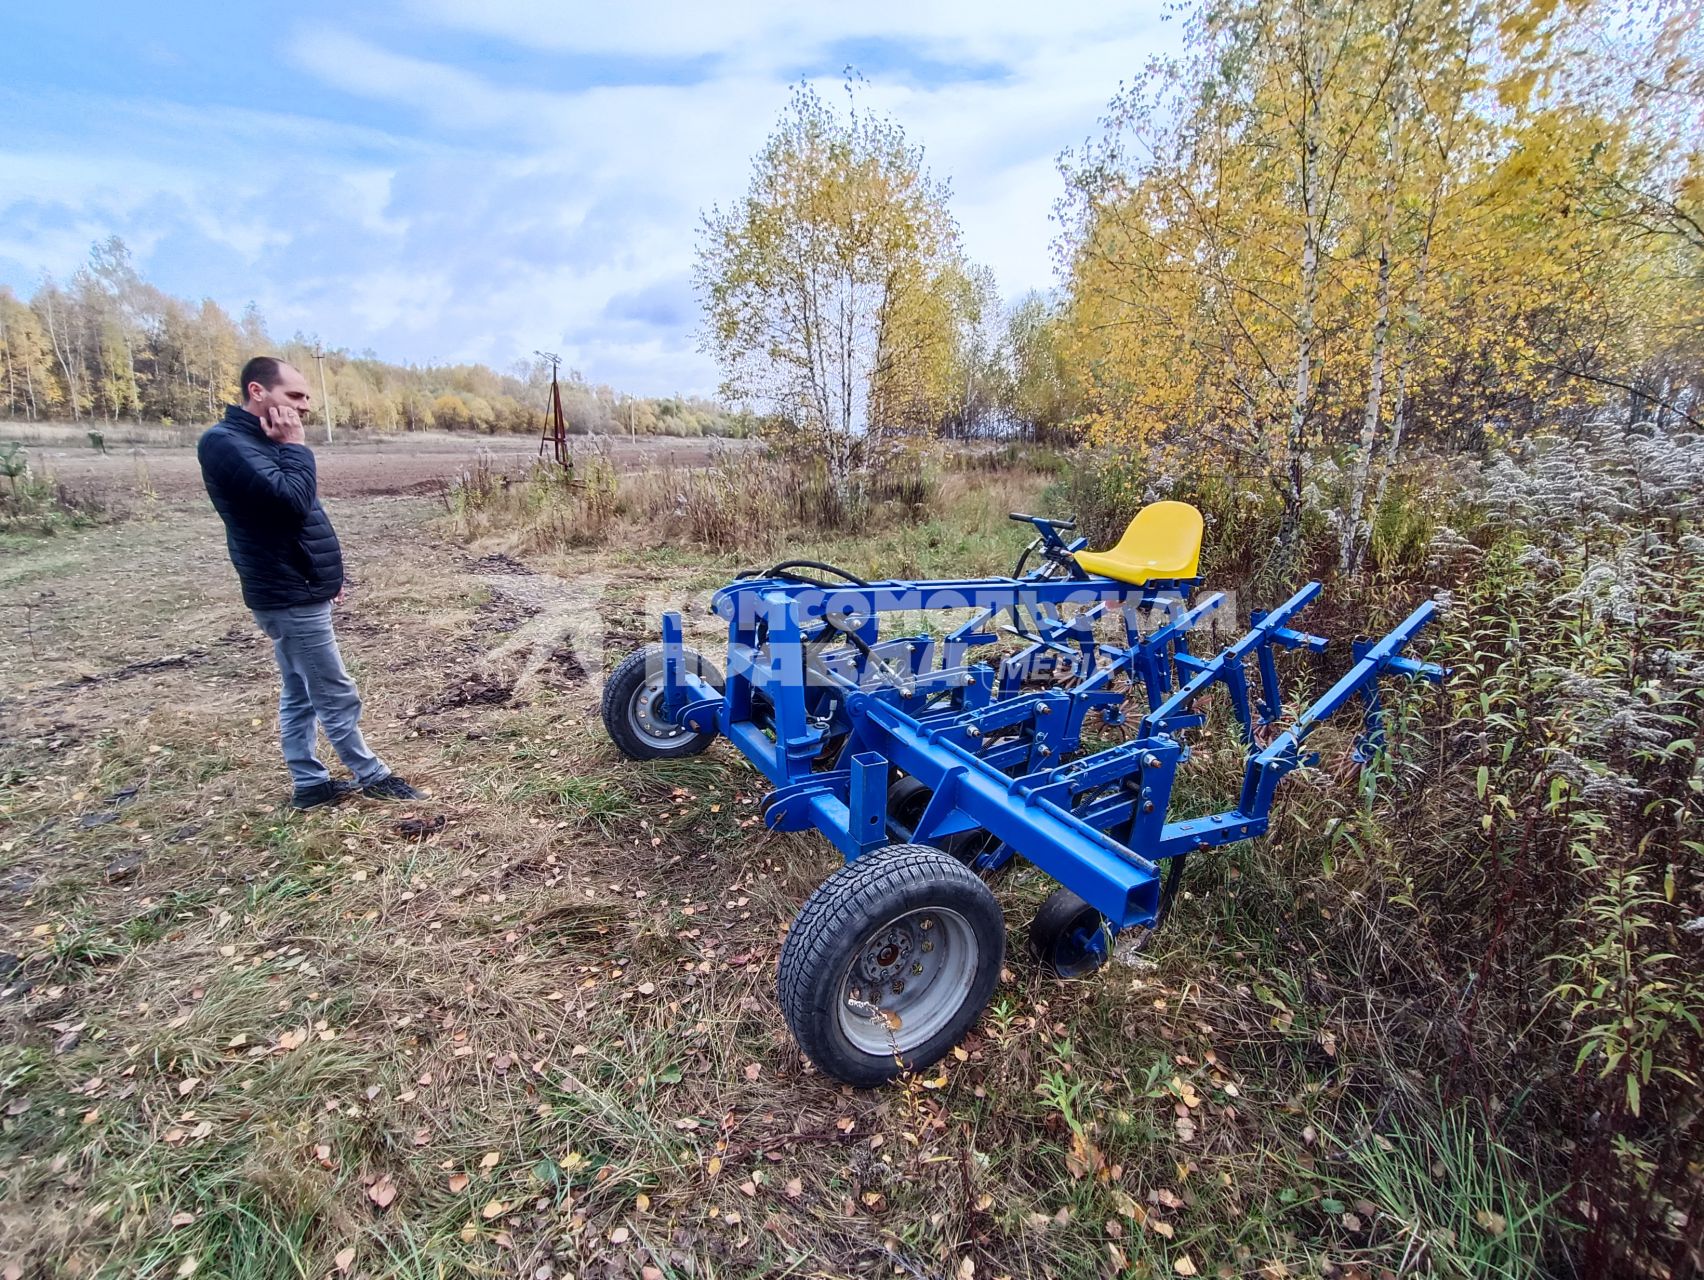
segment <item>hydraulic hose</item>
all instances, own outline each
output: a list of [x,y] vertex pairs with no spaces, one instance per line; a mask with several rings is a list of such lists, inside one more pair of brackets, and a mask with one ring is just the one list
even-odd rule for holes
[[798,569],[812,569],[836,576],[856,586],[866,587],[870,585],[866,580],[850,572],[828,563],[805,559],[795,559],[781,562],[765,570],[749,569],[736,574],[737,578],[752,578],[756,577],[779,578],[814,585],[828,585],[790,571]]

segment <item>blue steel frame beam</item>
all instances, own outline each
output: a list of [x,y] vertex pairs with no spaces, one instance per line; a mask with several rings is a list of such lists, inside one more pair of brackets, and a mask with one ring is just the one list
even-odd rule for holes
[[[1249,722],[1246,658],[1261,661],[1263,718],[1279,709],[1273,646],[1320,648],[1324,641],[1287,625],[1321,590],[1311,582],[1214,659],[1195,659],[1187,653],[1187,632],[1223,602],[1216,593],[1143,639],[1125,614],[1129,648],[1094,643],[1091,622],[1113,604],[1152,603],[1154,590],[1101,581],[989,579],[824,588],[769,580],[741,581],[717,593],[716,610],[729,621],[728,688],[722,695],[684,668],[681,619],[666,614],[663,629],[667,708],[681,718],[716,712],[720,729],[777,787],[766,802],[765,819],[787,829],[815,827],[853,859],[887,842],[886,788],[892,767],[905,770],[933,792],[916,829],[922,841],[980,826],[1000,842],[996,860],[1020,854],[1091,903],[1118,928],[1152,922],[1160,898],[1156,862],[1197,849],[1253,838],[1265,831],[1276,781],[1300,763],[1300,744],[1315,725],[1357,696],[1367,700],[1367,735],[1378,733],[1377,680],[1386,671],[1439,680],[1443,669],[1400,654],[1436,610],[1424,604],[1386,637],[1355,646],[1356,665],[1269,747],[1251,758],[1237,809],[1172,823],[1167,812],[1183,746],[1168,730],[1200,719],[1185,713],[1191,700],[1216,681],[1229,685],[1246,727]],[[985,608],[1029,609],[1052,640],[1076,639],[1095,668],[1074,687],[1001,696],[997,675],[986,662],[962,666],[964,649],[995,637],[961,627],[942,645],[921,636],[880,641],[874,620],[882,611],[963,608],[969,600]],[[1082,715],[1113,695],[1104,685],[1121,669],[1142,673],[1152,707],[1138,740],[1060,764],[1078,748]],[[851,731],[836,769],[813,771],[829,719],[836,728]],[[751,722],[751,693],[770,688],[769,733]],[[1056,605],[1074,601],[1090,605],[1091,624],[1057,618]],[[1174,670],[1194,673],[1163,700],[1154,687]],[[862,641],[830,646],[825,619]]]
[[[1017,782],[935,730],[925,730],[896,709],[872,700],[852,708],[860,724],[854,732],[869,749],[880,752],[936,793],[930,805],[958,808],[978,826],[1021,851],[1025,858],[1060,883],[1078,893],[1119,929],[1152,922],[1158,905],[1158,874],[1152,863],[1051,800],[1027,793]],[[833,839],[835,823],[824,831]]]

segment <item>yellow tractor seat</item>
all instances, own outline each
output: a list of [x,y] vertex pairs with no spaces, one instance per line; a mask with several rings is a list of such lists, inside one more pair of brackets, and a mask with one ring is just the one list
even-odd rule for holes
[[1116,545],[1105,552],[1077,551],[1074,559],[1085,571],[1132,585],[1142,586],[1152,581],[1191,579],[1197,576],[1204,525],[1203,517],[1193,505],[1175,501],[1159,501],[1142,508],[1132,520]]

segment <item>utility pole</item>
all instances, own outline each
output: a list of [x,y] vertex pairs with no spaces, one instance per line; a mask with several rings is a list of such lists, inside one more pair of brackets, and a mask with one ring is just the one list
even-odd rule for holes
[[534,355],[551,367],[551,380],[545,420],[538,456],[543,457],[548,442],[552,447],[555,461],[572,475],[573,467],[572,457],[566,441],[566,424],[559,391],[558,372],[561,359],[557,354],[535,351]]
[[321,344],[317,343],[314,358],[318,367],[322,393],[322,403],[324,407],[327,445],[333,442],[333,422],[332,407],[326,386],[324,366],[325,355]]

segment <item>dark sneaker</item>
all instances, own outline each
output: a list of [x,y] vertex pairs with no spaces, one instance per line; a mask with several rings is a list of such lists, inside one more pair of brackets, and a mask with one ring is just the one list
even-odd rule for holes
[[391,774],[363,788],[364,795],[372,799],[402,801],[422,800],[426,797],[398,776]]
[[359,788],[353,781],[340,779],[328,781],[295,790],[291,799],[292,808],[301,811],[329,805],[336,805]]

